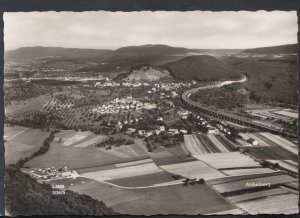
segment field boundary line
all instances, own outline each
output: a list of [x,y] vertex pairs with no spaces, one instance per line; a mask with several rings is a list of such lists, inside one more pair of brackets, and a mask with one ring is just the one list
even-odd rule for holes
[[30,128],[25,128],[25,129],[21,131],[7,139],[5,140],[10,141],[11,140],[22,133],[29,129]]

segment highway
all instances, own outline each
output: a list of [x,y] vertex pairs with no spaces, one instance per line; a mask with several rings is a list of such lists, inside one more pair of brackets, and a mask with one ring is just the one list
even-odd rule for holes
[[235,83],[239,83],[246,82],[247,78],[244,74],[241,79],[237,80],[227,81],[222,82],[211,85],[203,86],[192,89],[187,91],[182,94],[182,100],[189,106],[196,108],[201,112],[217,118],[230,121],[235,123],[240,124],[254,128],[256,128],[263,131],[267,131],[272,133],[283,134],[293,137],[297,137],[297,135],[293,133],[287,132],[285,132],[279,128],[265,124],[259,123],[247,118],[240,116],[235,115],[225,111],[215,108],[209,107],[200,103],[201,102],[195,102],[190,99],[190,95],[198,91],[216,88],[220,88],[223,86]]

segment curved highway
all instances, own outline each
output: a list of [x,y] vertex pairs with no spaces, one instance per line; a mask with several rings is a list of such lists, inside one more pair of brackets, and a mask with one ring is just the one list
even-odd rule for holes
[[256,128],[263,131],[268,131],[272,133],[276,133],[283,134],[294,137],[298,137],[295,134],[289,132],[285,132],[278,128],[264,124],[256,122],[250,119],[240,116],[235,115],[216,108],[209,107],[199,102],[195,102],[190,99],[190,95],[198,91],[203,90],[211,89],[215,88],[219,88],[225,85],[227,85],[235,83],[241,83],[247,81],[247,78],[244,74],[241,79],[233,81],[228,81],[222,82],[212,85],[204,86],[192,89],[187,91],[182,94],[182,100],[189,106],[196,108],[201,112],[217,118],[240,124],[251,127]]

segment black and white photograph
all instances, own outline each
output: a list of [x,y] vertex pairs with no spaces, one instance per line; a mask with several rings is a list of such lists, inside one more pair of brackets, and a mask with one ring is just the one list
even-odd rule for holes
[[4,26],[4,113],[5,179],[5,216],[57,215],[218,215],[297,214],[299,197],[298,180],[298,92],[297,38],[298,26],[297,11],[198,11],[147,11],[131,12],[89,11],[77,12],[67,11],[5,12],[3,16]]

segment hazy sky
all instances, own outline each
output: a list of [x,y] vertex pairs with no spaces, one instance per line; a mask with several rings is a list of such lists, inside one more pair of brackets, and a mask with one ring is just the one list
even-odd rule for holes
[[30,12],[4,13],[4,30],[5,50],[9,50],[27,46],[51,46],[85,48],[96,48],[113,49],[130,45],[155,44],[166,44],[172,46],[177,46],[191,48],[247,48],[297,43],[297,15],[295,11],[291,12],[284,12],[278,11],[268,12],[264,11],[252,12],[240,11],[242,12],[205,12],[201,11],[189,12],[108,12],[101,11],[97,12]]

